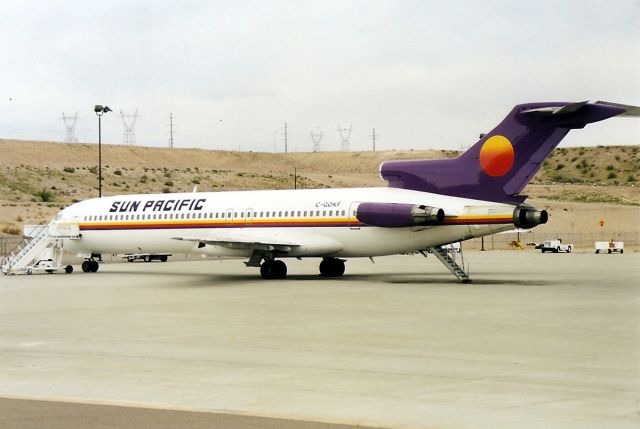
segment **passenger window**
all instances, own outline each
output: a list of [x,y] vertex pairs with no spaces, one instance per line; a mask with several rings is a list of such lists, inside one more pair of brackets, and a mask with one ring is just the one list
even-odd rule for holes
[[331,211],[333,210],[329,211],[329,216],[333,216],[333,211]]

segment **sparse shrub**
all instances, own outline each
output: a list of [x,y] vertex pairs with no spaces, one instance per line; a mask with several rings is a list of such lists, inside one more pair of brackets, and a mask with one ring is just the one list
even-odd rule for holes
[[97,174],[98,172],[98,167],[96,166],[91,166],[93,167],[89,167],[89,172],[93,174]]
[[617,178],[617,174],[613,172],[610,172],[607,177],[607,179],[613,179]]
[[611,171],[614,170],[615,167],[612,165],[607,165],[606,169],[607,171]]
[[556,170],[560,170],[564,168],[566,166],[563,163],[559,163],[558,165],[557,163]]
[[165,180],[164,185],[170,187],[174,185],[174,183],[173,182],[169,180],[170,181],[166,181]]
[[20,233],[20,229],[16,227],[9,226],[5,226],[2,230],[3,233],[13,235],[19,235]]
[[628,176],[627,181],[627,182],[632,183],[637,181],[637,180],[634,175],[632,175],[632,174]]
[[75,172],[75,168],[71,167],[64,167],[63,170],[64,172],[69,173],[73,173]]
[[191,183],[194,184],[200,184],[200,180],[196,178],[194,179],[193,179]]
[[167,170],[164,174],[164,177],[169,178],[171,177],[171,173],[168,171]]
[[[52,192],[45,188],[44,188],[34,194],[37,197],[43,202],[49,202],[53,200],[54,195]],[[56,187],[52,187],[53,190]]]
[[617,155],[613,158],[617,161],[620,161],[621,159],[619,155]]
[[17,223],[18,222],[22,222],[23,220],[22,216],[20,215],[19,214],[16,218]]
[[165,193],[169,193],[172,191],[167,187],[165,187],[162,192]]
[[116,187],[120,187],[121,185],[117,182],[113,182],[112,185]]
[[122,171],[120,170],[115,170],[114,172],[114,176],[115,175],[121,176],[122,175]]
[[142,183],[147,183],[148,177],[145,175],[144,175],[140,177],[139,182]]

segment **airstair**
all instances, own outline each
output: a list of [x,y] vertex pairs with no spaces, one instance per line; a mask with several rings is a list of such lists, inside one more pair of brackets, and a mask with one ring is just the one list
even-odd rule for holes
[[[437,246],[433,247],[429,247],[427,250],[431,253],[445,265],[461,282],[466,283],[470,283],[471,281],[470,277],[463,267],[460,266],[455,259],[455,250],[451,252],[451,249],[446,249],[441,246]],[[464,267],[464,259],[462,259],[462,263]],[[459,253],[462,255],[462,252]]]
[[7,257],[3,259],[0,265],[0,270],[4,275],[27,274],[31,274],[37,271],[43,271],[51,273],[61,270],[71,272],[72,268],[62,266],[63,244],[63,239],[79,239],[80,237],[78,224],[58,223],[54,220],[47,224],[38,225],[29,233],[28,237],[11,252]]

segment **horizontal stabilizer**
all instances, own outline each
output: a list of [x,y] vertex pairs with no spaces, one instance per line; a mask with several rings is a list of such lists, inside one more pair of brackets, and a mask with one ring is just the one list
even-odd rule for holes
[[640,107],[638,106],[626,105],[622,104],[603,101],[595,101],[594,104],[606,105],[607,106],[620,107],[626,110],[625,111],[617,116],[640,117]]

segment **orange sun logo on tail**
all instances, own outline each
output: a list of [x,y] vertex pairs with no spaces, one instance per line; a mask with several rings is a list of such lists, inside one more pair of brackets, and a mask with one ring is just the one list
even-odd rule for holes
[[501,176],[509,172],[513,164],[514,158],[514,150],[512,144],[506,137],[499,135],[494,135],[485,141],[480,151],[479,161],[482,169],[489,175],[495,177]]

